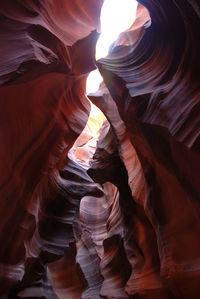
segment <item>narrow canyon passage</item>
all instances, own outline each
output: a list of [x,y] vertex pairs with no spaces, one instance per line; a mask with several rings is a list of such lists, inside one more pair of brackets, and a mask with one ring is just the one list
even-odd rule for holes
[[140,1],[130,0],[7,0],[0,4],[0,189],[0,299],[13,298],[80,299],[187,299],[200,298],[200,265],[199,261],[200,235],[200,175],[200,118],[199,114],[200,100],[200,37],[200,5],[198,0],[144,0]]

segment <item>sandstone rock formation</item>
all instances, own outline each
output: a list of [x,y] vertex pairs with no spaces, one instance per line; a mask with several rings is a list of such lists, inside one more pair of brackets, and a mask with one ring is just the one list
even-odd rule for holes
[[[129,30],[121,34],[110,50],[108,57],[95,61],[95,47],[100,31],[100,12],[103,0],[51,0],[7,0],[0,3],[0,134],[1,138],[0,157],[1,164],[0,171],[0,298],[60,298],[64,299],[131,298],[151,299],[176,298],[200,298],[200,265],[199,260],[200,236],[199,204],[200,196],[200,134],[200,64],[199,60],[200,44],[200,5],[198,0],[141,0],[139,4],[135,22]],[[98,91],[87,96],[102,111],[107,119],[102,126],[96,148],[91,132],[86,125],[90,111],[90,104],[86,95],[86,80],[88,73],[98,67],[104,80]]]

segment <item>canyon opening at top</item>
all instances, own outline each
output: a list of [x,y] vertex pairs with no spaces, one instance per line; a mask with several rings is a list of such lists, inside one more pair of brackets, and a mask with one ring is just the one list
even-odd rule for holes
[[[130,28],[135,21],[138,4],[137,0],[104,0],[103,6],[102,6],[100,19],[101,21],[101,33],[97,42],[96,46],[96,50],[95,59],[98,60],[102,58],[107,56],[112,46],[118,38],[120,34]],[[97,142],[101,128],[103,123],[106,119],[103,113],[90,101],[91,107],[91,111],[86,126],[81,135],[80,135],[72,149],[72,151],[77,159],[88,164],[94,153],[96,148]],[[103,79],[98,69],[96,69],[88,75],[86,89],[87,95],[96,92],[103,80]]]
[[[136,18],[136,14],[138,3],[136,0],[104,0],[103,6],[102,6],[100,19],[101,23],[101,33],[96,45],[96,54],[95,56],[96,60],[107,56],[109,52],[111,46],[117,39],[120,34],[130,28]],[[86,90],[88,94],[97,90],[100,84],[103,80],[98,70],[98,68],[90,73],[87,79],[87,86]]]

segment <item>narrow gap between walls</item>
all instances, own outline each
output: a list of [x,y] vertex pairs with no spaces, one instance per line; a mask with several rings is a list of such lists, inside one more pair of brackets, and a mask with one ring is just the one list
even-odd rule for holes
[[[105,0],[102,7],[101,12],[100,21],[101,19],[101,33],[96,46],[96,54],[95,56],[96,60],[105,57],[109,54],[110,47],[117,39],[120,34],[125,31],[131,27],[135,20],[138,3],[136,0]],[[100,131],[103,124],[106,119],[105,115],[88,99],[91,105],[91,111],[89,116],[88,121],[84,129],[80,135],[77,139],[69,153],[71,155],[81,163],[87,168],[95,152]],[[86,87],[86,91],[87,95],[96,92],[103,81],[103,79],[97,68],[88,75]]]

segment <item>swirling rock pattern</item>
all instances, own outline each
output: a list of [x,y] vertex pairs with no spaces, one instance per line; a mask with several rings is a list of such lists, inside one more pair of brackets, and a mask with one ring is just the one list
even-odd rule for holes
[[[140,294],[147,291],[151,292],[156,290],[156,293],[160,292],[164,297],[168,298],[168,290],[164,286],[161,280],[159,272],[160,264],[158,253],[156,236],[151,223],[148,219],[142,206],[142,202],[138,201],[138,188],[134,186],[134,182],[128,182],[128,175],[133,178],[135,177],[135,171],[140,179],[140,191],[144,178],[136,166],[131,169],[131,165],[137,165],[139,162],[134,151],[126,150],[127,137],[124,130],[123,123],[117,116],[117,112],[113,121],[114,126],[112,130],[108,130],[106,137],[101,139],[101,134],[100,136],[97,148],[92,165],[88,172],[96,181],[110,181],[117,186],[119,193],[119,202],[121,217],[120,215],[121,223],[118,219],[117,222],[120,226],[123,233],[120,234],[123,242],[123,252],[127,259],[126,272],[130,273],[122,276],[125,278],[121,286],[125,293],[120,295],[119,289],[117,294],[113,296],[117,298],[127,298],[127,294],[132,295],[138,293]],[[110,250],[106,248],[105,253],[110,261],[110,265],[115,264],[119,242],[116,243],[114,252],[110,242]],[[128,159],[124,165],[119,156],[118,148],[119,148],[122,159],[126,156]],[[104,96],[98,101],[99,105],[104,106]],[[117,235],[112,231],[111,239],[116,240]],[[121,143],[116,142],[115,138],[116,134],[121,139]],[[117,272],[121,272],[124,261],[118,263],[121,265]],[[89,96],[92,100],[97,102],[97,96]],[[140,199],[144,197],[144,192],[140,192]],[[111,281],[106,285],[109,296],[108,285],[112,285]],[[117,282],[117,278],[113,274],[113,279]],[[139,182],[135,179],[135,186]],[[116,106],[113,104],[112,112]],[[106,271],[103,266],[102,273]],[[105,238],[105,244],[109,243]],[[106,130],[103,127],[104,131],[104,135]],[[104,258],[102,258],[102,266],[103,262]],[[113,271],[112,266],[110,272]],[[110,99],[110,104],[113,102]],[[116,284],[114,289],[117,289]],[[127,163],[129,160],[129,167]],[[106,99],[108,97],[104,95]],[[125,164],[128,170],[126,170]],[[116,259],[119,261],[119,257]]]
[[[0,243],[4,244],[0,249],[0,294],[5,294],[21,280],[21,285],[18,289],[28,287],[33,284],[44,285],[44,290],[31,289],[28,293],[20,296],[50,297],[51,292],[45,291],[47,278],[43,277],[48,262],[63,254],[73,236],[73,215],[80,199],[87,191],[85,185],[74,181],[74,188],[71,181],[61,178],[65,168],[71,160],[67,157],[67,153],[86,124],[90,109],[90,105],[85,95],[85,88],[87,73],[95,67],[93,58],[95,46],[98,35],[95,29],[99,28],[99,18],[102,1],[77,1],[75,6],[73,1],[52,1],[31,1],[9,1],[1,3],[0,14],[1,32],[0,36],[1,44],[0,86],[1,124],[1,141],[0,158],[1,162],[0,179],[1,184],[0,195],[1,209],[0,232]],[[70,178],[82,177],[80,166],[70,174]],[[74,193],[75,198],[73,203],[68,202],[65,192]],[[55,210],[57,200],[61,209],[66,210],[66,214],[59,217],[59,211]],[[80,57],[86,50],[88,58],[80,61]],[[59,232],[55,241],[54,228]],[[67,180],[69,186],[64,186]]]
[[[123,225],[125,233],[123,238],[126,254],[132,269],[132,273],[127,283],[126,290],[130,295],[147,289],[162,288],[162,284],[160,280],[159,269],[159,261],[156,242],[156,237],[151,224],[148,220],[141,206],[146,203],[147,197],[147,190],[144,175],[137,155],[129,140],[125,126],[119,115],[116,105],[113,101],[105,87],[103,85],[96,95],[90,96],[90,99],[104,111],[106,111],[108,118],[112,125],[112,130],[109,131],[106,137],[99,138],[98,147],[94,157],[94,161],[91,168],[88,172],[95,178],[95,173],[100,173],[96,180],[104,178],[113,182],[118,188],[120,192],[120,197],[121,207],[123,211],[124,221]],[[105,147],[107,150],[107,156],[110,158],[105,158]],[[109,107],[106,101],[109,97]],[[145,285],[145,280],[150,282]]]
[[200,47],[198,35],[199,21],[199,1],[141,1],[149,10],[151,18],[151,26],[147,28],[141,40],[133,51],[131,46],[115,48],[108,58],[99,61],[98,65],[111,95],[117,106],[121,118],[124,122],[131,142],[137,152],[144,174],[148,192],[147,200],[142,204],[146,214],[154,229],[157,240],[160,263],[160,274],[164,284],[169,287],[175,298],[197,298],[200,291],[198,284],[199,271],[199,254],[198,249],[200,244],[199,233],[199,201],[200,195],[198,170],[200,161],[199,154],[199,117],[198,112],[199,108],[199,65],[198,52]]
[[100,9],[104,0],[51,0],[10,0],[1,2],[0,9],[0,124],[1,145],[0,150],[0,298],[7,298],[87,299],[114,298],[122,299],[133,298],[149,299],[180,298],[200,298],[199,278],[200,274],[199,254],[200,242],[199,232],[200,228],[199,214],[200,184],[199,172],[200,164],[199,148],[200,66],[199,58],[200,46],[199,30],[200,26],[200,5],[198,0],[140,0],[135,23],[113,44],[108,57],[98,61],[97,65],[104,79],[99,91],[90,95],[91,101],[101,109],[107,119],[102,128],[94,157],[89,143],[92,139],[86,126],[82,136],[77,139],[87,123],[90,107],[85,91],[87,74],[96,67],[94,56],[96,41],[98,37]]
[[96,196],[96,198],[101,197],[103,193],[97,188],[95,183],[90,179],[85,170],[72,160],[69,160],[63,170],[58,173],[55,173],[55,177],[48,181],[46,187],[41,195],[40,207],[37,216],[38,220],[35,231],[30,241],[26,242],[26,253],[25,272],[22,280],[12,293],[12,297],[16,292],[21,296],[24,297],[35,294],[34,297],[57,298],[51,294],[53,293],[47,294],[46,278],[44,278],[48,263],[58,260],[68,249],[70,244],[75,240],[73,231],[79,207],[80,199],[86,195]]

